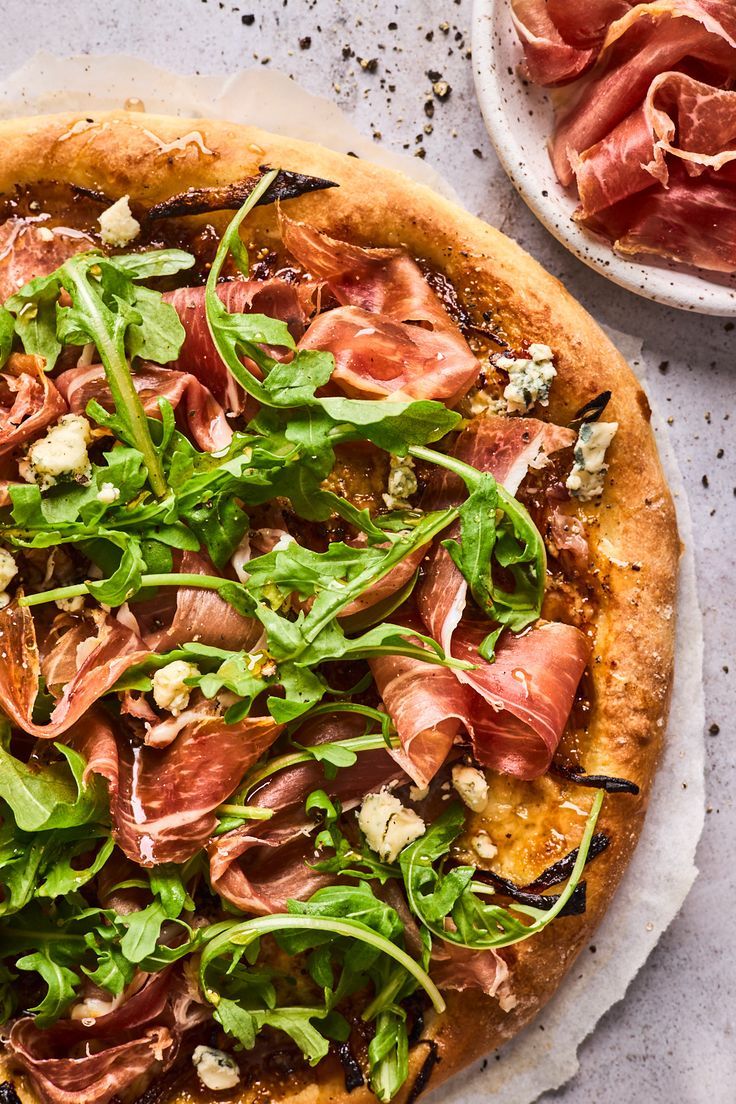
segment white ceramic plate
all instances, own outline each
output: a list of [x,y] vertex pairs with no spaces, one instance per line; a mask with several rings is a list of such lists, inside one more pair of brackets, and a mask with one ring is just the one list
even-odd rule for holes
[[475,0],[473,14],[473,57],[476,90],[488,133],[504,168],[519,193],[536,216],[557,239],[584,263],[626,289],[651,300],[680,309],[720,316],[736,316],[736,278],[727,278],[722,283],[666,262],[639,263],[615,254],[609,243],[588,233],[571,221],[577,200],[557,182],[547,152],[547,140],[552,130],[552,106],[545,90],[522,81],[517,73],[523,52],[511,20],[509,0]]

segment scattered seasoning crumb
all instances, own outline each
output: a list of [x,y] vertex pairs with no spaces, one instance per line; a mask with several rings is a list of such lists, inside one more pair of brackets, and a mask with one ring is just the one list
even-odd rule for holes
[[715,736],[719,735],[720,731],[720,726],[716,723],[712,723],[709,728],[709,733],[711,736]]
[[433,92],[440,100],[444,100],[451,94],[451,85],[445,80],[438,80],[433,85]]
[[425,40],[429,42],[432,42],[434,38],[434,32],[435,31],[431,30],[425,34]]
[[434,115],[434,101],[430,99],[425,101],[424,107],[424,111],[426,116],[431,119]]
[[433,132],[433,124],[429,122],[424,125],[423,130],[426,135],[431,135]]
[[439,29],[442,33],[446,34],[450,31],[450,26],[448,22],[444,21],[439,25]]
[[299,45],[301,50],[307,50],[311,48],[312,41],[311,36],[305,36],[299,39]]
[[255,14],[243,14],[241,17],[241,21],[243,25],[248,26],[252,26],[255,21]]
[[393,21],[388,23],[388,30],[392,31],[396,31],[398,28],[398,24]]
[[436,70],[428,70],[426,74],[430,82],[434,83],[442,79],[442,73]]
[[349,45],[342,46],[342,59],[347,60],[355,56],[355,53]]
[[357,58],[362,69],[370,73],[375,72],[378,66],[378,58]]
[[478,148],[473,148],[472,153],[479,159],[483,159],[483,155],[482,151]]
[[660,363],[658,367],[661,374],[666,374],[669,368],[669,360],[665,360]]
[[708,476],[703,474],[702,479],[702,484],[704,488],[708,488],[709,487],[709,483]]
[[420,148],[416,150],[414,155],[422,159],[426,158],[426,151],[424,147],[420,147]]

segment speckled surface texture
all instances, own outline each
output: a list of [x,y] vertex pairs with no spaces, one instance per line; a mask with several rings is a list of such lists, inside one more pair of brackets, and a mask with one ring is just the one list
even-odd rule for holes
[[[344,3],[334,0],[119,0],[114,6],[86,0],[67,5],[5,0],[0,74],[14,70],[37,48],[59,54],[124,51],[181,72],[223,72],[261,64],[287,71],[312,92],[332,97],[375,142],[426,156],[452,184],[467,207],[511,235],[560,278],[602,323],[643,337],[654,395],[671,419],[671,432],[691,500],[706,637],[705,667],[708,815],[697,858],[701,874],[680,914],[630,988],[626,1001],[612,1008],[580,1051],[581,1071],[567,1087],[541,1100],[566,1104],[730,1104],[736,1097],[736,1050],[734,1043],[736,964],[726,909],[734,900],[733,845],[736,828],[734,811],[733,690],[736,679],[735,555],[736,531],[736,323],[712,317],[694,317],[635,298],[584,267],[549,236],[515,193],[494,157],[474,96],[470,50],[471,0],[352,0]],[[450,85],[442,99],[431,88],[439,79]]]

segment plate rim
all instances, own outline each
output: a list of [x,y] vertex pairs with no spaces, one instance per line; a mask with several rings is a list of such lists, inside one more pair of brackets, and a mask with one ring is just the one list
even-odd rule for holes
[[550,179],[536,186],[532,178],[518,175],[520,147],[509,135],[513,134],[499,90],[494,59],[494,37],[498,17],[509,14],[509,0],[474,0],[472,14],[472,49],[474,86],[486,131],[505,172],[527,206],[548,232],[581,262],[607,279],[641,298],[684,311],[725,318],[736,317],[736,289],[712,283],[706,278],[671,267],[644,264],[621,257],[608,245],[597,241],[568,220],[559,217],[566,205],[571,214],[575,203],[556,180],[550,166]]

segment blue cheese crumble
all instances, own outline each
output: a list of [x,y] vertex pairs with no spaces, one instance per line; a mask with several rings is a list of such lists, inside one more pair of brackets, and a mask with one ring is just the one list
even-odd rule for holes
[[121,247],[126,245],[138,236],[140,229],[140,223],[133,217],[129,204],[129,195],[124,195],[101,214],[98,219],[100,226],[100,236],[102,241],[108,245]]
[[209,1089],[216,1092],[234,1088],[240,1082],[240,1071],[235,1059],[225,1052],[216,1048],[202,1045],[197,1045],[192,1054],[192,1061],[195,1067],[199,1080]]
[[556,370],[552,361],[553,355],[551,348],[547,345],[535,343],[528,347],[528,357],[514,358],[501,355],[494,358],[494,364],[508,374],[509,382],[503,393],[508,412],[527,413],[536,402],[547,406],[551,384],[556,375]]
[[618,429],[618,422],[583,422],[580,428],[578,438],[574,450],[574,464],[566,483],[566,487],[575,498],[582,502],[588,502],[603,494],[605,474],[609,468],[605,461],[605,454]]
[[403,805],[400,800],[387,790],[383,789],[366,797],[361,807],[358,822],[368,845],[384,862],[394,862],[403,849],[424,834],[426,826],[423,820],[417,813]]
[[416,493],[418,486],[414,468],[414,459],[409,456],[401,457],[391,456],[387,485],[387,492],[382,495],[384,501],[388,509],[410,508],[409,497]]
[[152,681],[153,698],[158,707],[169,712],[175,717],[179,715],[187,708],[192,688],[186,684],[185,680],[198,677],[201,673],[196,665],[182,660],[175,660],[155,672]]
[[88,482],[91,475],[91,466],[87,447],[93,442],[89,424],[85,418],[76,414],[67,414],[48,430],[46,435],[31,445],[24,458],[19,464],[19,473],[27,483],[36,483],[42,491],[56,485],[59,480],[83,483]]

